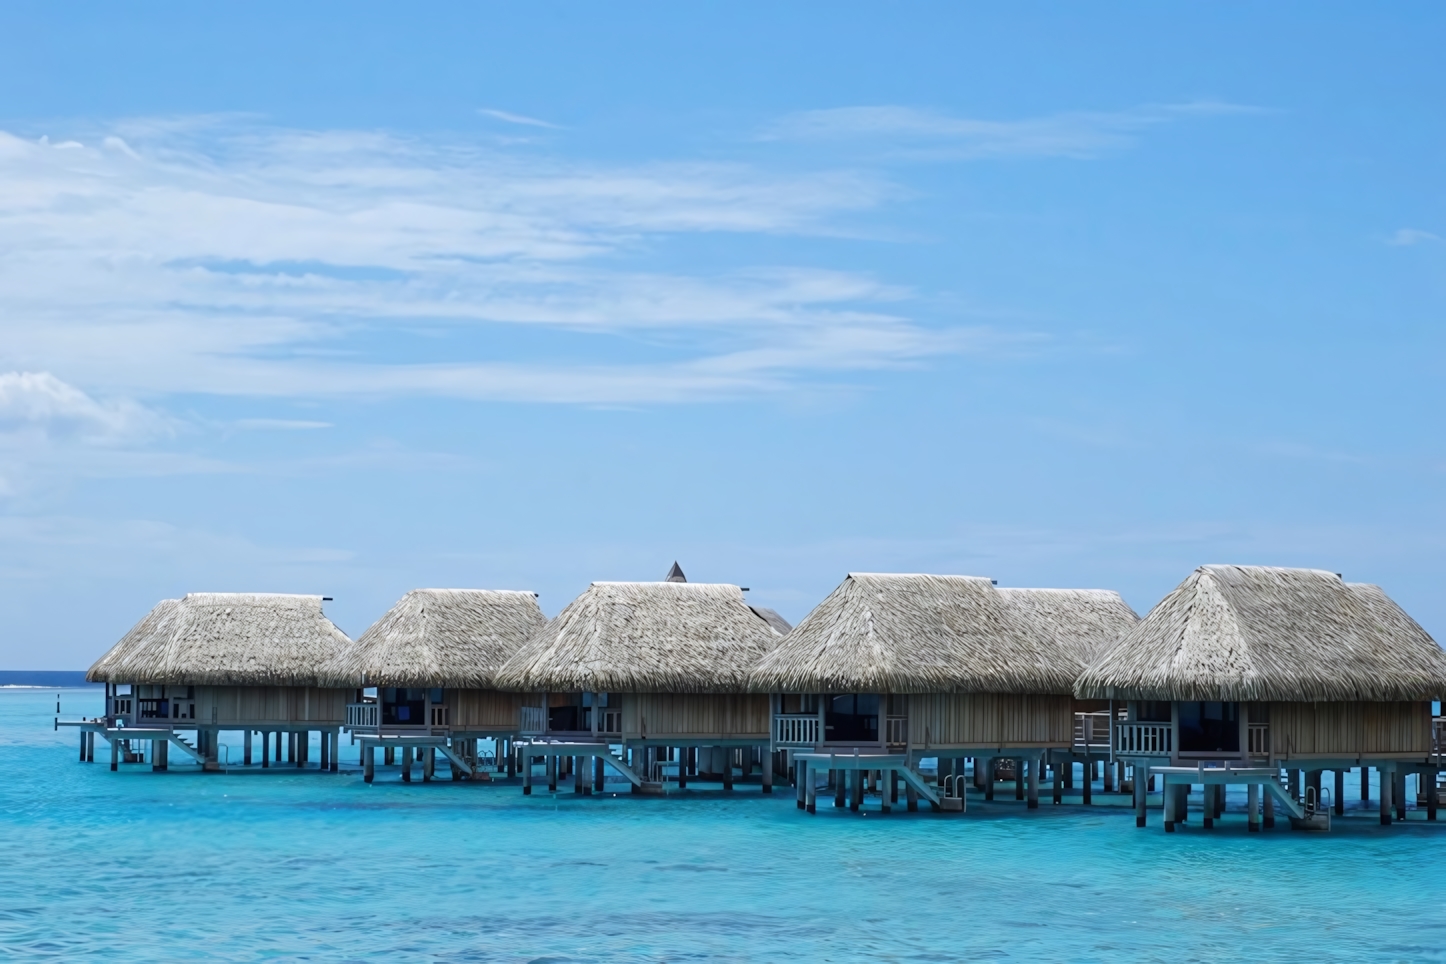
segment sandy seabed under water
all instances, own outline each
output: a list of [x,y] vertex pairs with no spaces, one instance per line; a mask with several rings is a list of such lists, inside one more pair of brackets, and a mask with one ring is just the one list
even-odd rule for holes
[[[75,730],[52,731],[56,691],[13,689],[0,692],[0,952],[6,960],[235,961],[1026,961],[1446,961],[1446,825],[1412,819],[1384,829],[1370,810],[1338,819],[1328,836],[1277,830],[1248,835],[1243,813],[1230,813],[1216,829],[1163,834],[1157,810],[1139,831],[1128,808],[1051,806],[1030,813],[1012,800],[971,805],[969,814],[799,812],[787,786],[766,797],[747,784],[728,795],[707,785],[665,797],[524,795],[516,785],[398,782],[394,768],[367,786],[345,756],[340,775],[281,769],[208,775],[186,768],[155,775],[144,765],[109,773],[107,744],[97,740],[96,764],[78,764]],[[99,688],[62,692],[64,716],[99,713],[103,702]]]

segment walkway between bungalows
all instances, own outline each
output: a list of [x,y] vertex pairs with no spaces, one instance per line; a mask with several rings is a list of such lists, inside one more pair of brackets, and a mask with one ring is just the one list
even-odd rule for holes
[[637,790],[654,789],[655,785],[650,785],[625,761],[612,752],[611,745],[605,743],[541,741],[517,744],[516,752],[520,754],[523,760],[522,771],[524,794],[530,794],[532,787],[531,757],[551,758],[553,762],[548,768],[549,789],[555,789],[557,778],[557,759],[571,757],[592,757],[610,765],[625,778]]

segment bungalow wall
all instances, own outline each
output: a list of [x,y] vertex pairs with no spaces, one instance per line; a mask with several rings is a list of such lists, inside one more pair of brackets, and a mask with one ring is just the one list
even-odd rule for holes
[[1280,759],[1301,756],[1354,756],[1362,754],[1427,755],[1432,749],[1430,704],[1421,702],[1333,702],[1311,703],[1277,702],[1269,705],[1270,740],[1273,754]]
[[910,743],[916,747],[1069,747],[1073,740],[1072,698],[1067,695],[927,694],[908,697]]
[[[451,728],[455,730],[479,730],[512,733],[518,730],[520,718],[520,710],[526,698],[524,694],[472,689],[447,689],[444,693],[444,702],[447,707]],[[526,703],[535,706],[541,702],[534,693]]]
[[706,739],[710,738],[767,741],[770,736],[771,715],[770,698],[767,694],[627,694],[622,701],[624,738],[656,740],[672,737],[687,739]]
[[345,708],[352,690],[310,687],[264,686],[196,686],[195,691],[196,722],[203,725],[217,725],[314,723],[320,726],[336,726],[345,722]]

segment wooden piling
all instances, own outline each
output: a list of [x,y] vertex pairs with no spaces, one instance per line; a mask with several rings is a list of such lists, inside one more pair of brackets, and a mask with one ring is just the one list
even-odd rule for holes
[[808,805],[808,796],[805,784],[808,779],[808,766],[807,761],[795,759],[794,764],[794,777],[796,796],[796,808],[806,810]]
[[916,788],[910,783],[906,783],[905,788],[906,810],[909,812],[917,812],[918,808],[918,793]]
[[1265,829],[1271,829],[1275,826],[1274,809],[1274,798],[1272,794],[1262,792],[1262,808],[1263,812],[1262,825]]
[[558,758],[554,755],[550,755],[545,758],[545,770],[547,778],[549,793],[556,793],[557,789],[558,775]]
[[1427,821],[1437,821],[1439,803],[1438,772],[1437,768],[1429,768],[1420,776],[1426,785],[1426,795]]
[[521,756],[520,764],[522,773],[523,789],[524,795],[531,795],[532,791],[532,758],[524,751]]
[[731,792],[733,789],[733,753],[731,748],[723,748],[722,756],[723,762],[723,787],[724,791]]
[[1391,792],[1393,788],[1390,772],[1383,768],[1377,768],[1378,776],[1378,789],[1380,822],[1381,826],[1389,826],[1392,822]]
[[1043,757],[1037,756],[1028,759],[1027,805],[1027,809],[1037,809],[1039,805],[1039,770]]
[[1053,773],[1053,804],[1058,805],[1063,803],[1064,776],[1064,769],[1057,758],[1052,761],[1051,766]]
[[247,728],[243,735],[243,765],[248,766],[252,764],[252,750],[253,732]]
[[816,813],[816,799],[817,791],[815,777],[811,767],[803,761],[796,761],[805,790],[805,812],[812,814]]
[[1250,783],[1247,789],[1248,832],[1260,832],[1260,797],[1262,788],[1260,784]]
[[994,797],[996,769],[995,764],[995,759],[991,757],[986,760],[985,782],[984,791],[986,801],[993,801]]
[[435,769],[436,751],[434,746],[418,747],[421,758],[422,776],[423,782],[431,782],[435,773]]
[[1217,785],[1205,784],[1202,788],[1202,820],[1204,829],[1212,829],[1217,810],[1215,796]]
[[271,747],[270,734],[261,730],[261,737],[262,759],[261,765],[263,769],[270,767],[270,749]]
[[593,788],[594,792],[600,794],[605,791],[605,763],[601,756],[595,756],[593,759]]
[[892,769],[880,771],[884,781],[880,784],[881,807],[881,813],[889,813],[891,810],[891,803],[889,790],[889,786],[893,783],[894,773]]
[[1141,776],[1140,767],[1136,764],[1133,782],[1133,799],[1137,828],[1144,828],[1146,824],[1147,783]]
[[1103,778],[1102,783],[1102,792],[1107,793],[1112,793],[1115,791],[1114,770],[1113,764],[1106,761],[1102,761]]
[[1088,806],[1092,804],[1093,763],[1090,757],[1086,754],[1085,760],[1082,770],[1082,804]]
[[1402,821],[1406,819],[1406,801],[1405,785],[1406,775],[1405,771],[1395,770],[1392,774],[1392,795],[1397,819]]
[[1333,807],[1334,813],[1337,815],[1344,815],[1344,798],[1345,772],[1340,769],[1334,770]]
[[835,796],[834,805],[837,808],[842,808],[845,804],[845,781],[843,776],[846,771],[834,769],[830,769],[829,774],[830,782],[834,789]]
[[401,748],[401,775],[403,782],[408,783],[412,781],[411,769],[413,760],[413,748],[410,746],[405,746]]
[[[771,794],[773,789],[774,761],[772,754],[764,751],[762,755],[763,759],[761,769],[761,775],[762,785],[761,792],[766,795]],[[679,772],[682,772],[682,761],[680,757],[679,764]]]
[[340,735],[339,730],[334,730],[330,733],[329,740],[330,749],[329,754],[329,768],[330,772],[335,773],[339,771],[339,741]]
[[1025,789],[1024,760],[1021,756],[1013,759],[1015,776],[1015,797],[1016,801],[1024,801],[1026,797]]
[[374,781],[375,773],[375,760],[376,748],[375,744],[365,743],[362,746],[362,752],[364,775],[364,782],[371,783]]
[[119,755],[119,740],[115,739],[109,739],[110,749],[110,771],[118,771]]
[[864,794],[864,781],[865,771],[855,769],[843,771],[849,776],[850,790],[850,810],[858,812],[862,805]]
[[1178,795],[1174,793],[1175,787],[1165,782],[1163,795],[1163,808],[1164,830],[1168,833],[1175,833],[1175,825],[1177,817]]

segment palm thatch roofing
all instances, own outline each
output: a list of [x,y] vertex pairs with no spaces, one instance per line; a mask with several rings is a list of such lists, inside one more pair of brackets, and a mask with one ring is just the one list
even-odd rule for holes
[[163,600],[88,670],[87,681],[138,684],[316,686],[319,670],[350,645],[350,639],[323,614],[321,596],[242,593],[190,593],[180,599]]
[[565,692],[725,693],[746,691],[748,671],[782,636],[747,606],[738,585],[673,582],[594,582],[530,639],[497,673],[497,687],[511,690]]
[[419,589],[410,591],[324,670],[323,677],[335,686],[400,686],[491,689],[498,668],[547,622],[533,592],[466,589]]
[[1000,588],[999,592],[1036,635],[1051,641],[1060,657],[1071,661],[1077,672],[1081,672],[1138,622],[1139,617],[1117,592],[1110,590],[1088,589]]
[[1248,701],[1411,701],[1438,698],[1446,691],[1446,655],[1430,636],[1377,586],[1345,583],[1335,574],[1319,570],[1220,565],[1201,566],[1154,607],[1146,617],[1095,662],[1078,680],[1076,694],[1085,698]]
[[792,629],[792,625],[776,611],[770,608],[750,604],[749,608],[760,618],[765,621],[782,636],[786,636]]
[[1078,668],[1072,656],[1025,618],[988,578],[945,575],[852,573],[755,667],[752,677],[754,687],[774,692],[828,693],[832,692],[913,693],[968,692],[1014,694],[1069,694]]

